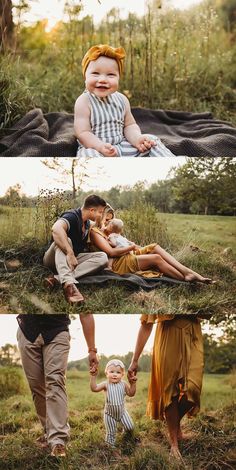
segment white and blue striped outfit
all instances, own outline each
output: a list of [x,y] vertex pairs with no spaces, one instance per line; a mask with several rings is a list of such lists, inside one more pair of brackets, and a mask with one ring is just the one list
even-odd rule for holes
[[106,434],[105,441],[112,446],[115,446],[115,441],[117,425],[120,421],[121,422],[125,430],[129,431],[133,430],[134,426],[133,422],[131,418],[124,405],[124,401],[126,393],[125,388],[125,383],[126,382],[122,381],[118,383],[106,383],[106,399],[104,411],[104,422],[106,430]]
[[[166,148],[159,138],[153,135],[149,134],[151,139],[156,141],[156,146],[142,153],[135,147],[130,144],[124,137],[124,121],[126,108],[124,98],[122,94],[118,92],[113,93],[104,98],[100,98],[86,90],[85,92],[89,99],[91,112],[90,117],[90,123],[93,134],[100,138],[104,143],[108,143],[114,146],[117,150],[118,157],[172,157],[174,156],[171,151]],[[78,145],[77,157],[83,158],[94,157],[104,157],[97,150],[83,147],[78,140],[79,147]]]

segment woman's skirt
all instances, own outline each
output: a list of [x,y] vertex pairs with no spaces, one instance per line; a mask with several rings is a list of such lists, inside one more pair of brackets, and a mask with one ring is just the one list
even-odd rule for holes
[[[147,415],[154,419],[164,419],[164,414],[165,410],[171,403],[173,398],[177,397],[179,401],[184,397],[193,404],[188,414],[190,416],[196,415],[200,408],[200,397],[202,386],[204,360],[203,355],[203,341],[200,322],[199,318],[189,318],[186,314],[186,319],[176,317],[172,320],[158,321],[154,343],[152,362],[151,375],[148,394]],[[155,322],[155,316],[148,315],[146,321]]]

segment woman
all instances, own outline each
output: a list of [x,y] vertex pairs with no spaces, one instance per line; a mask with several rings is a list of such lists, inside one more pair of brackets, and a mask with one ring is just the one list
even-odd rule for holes
[[91,227],[90,234],[91,249],[97,251],[97,250],[105,252],[112,261],[109,264],[113,272],[121,275],[128,273],[136,273],[143,276],[154,277],[159,277],[163,274],[167,276],[178,280],[191,282],[196,281],[206,283],[212,283],[211,279],[204,277],[183,265],[179,262],[156,243],[151,244],[143,247],[139,247],[134,243],[124,247],[112,247],[108,240],[109,235],[113,232],[113,228],[114,210],[109,206],[105,208],[103,220]]
[[182,419],[184,415],[193,416],[199,411],[203,372],[203,343],[200,320],[196,315],[142,315],[141,320],[141,326],[138,335],[134,354],[127,374],[132,378],[136,375],[138,367],[138,360],[151,333],[154,322],[158,321],[154,343],[152,361],[151,376],[148,393],[147,414],[150,418],[155,419],[166,420],[168,429],[172,455],[179,460],[182,460],[178,444],[180,440],[186,438],[182,433],[180,425]]

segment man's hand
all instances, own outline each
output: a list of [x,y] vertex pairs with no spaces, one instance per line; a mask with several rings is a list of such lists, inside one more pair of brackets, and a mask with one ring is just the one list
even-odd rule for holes
[[90,351],[88,356],[89,362],[90,374],[93,375],[97,375],[98,367],[99,362],[96,353],[94,351]]
[[136,146],[137,149],[142,153],[146,152],[146,151],[151,149],[151,147],[155,146],[157,141],[150,139],[148,135],[142,134],[138,140]]
[[117,151],[115,147],[110,144],[106,143],[103,143],[99,149],[99,152],[105,157],[117,157]]
[[70,253],[66,255],[67,263],[69,267],[71,270],[72,272],[78,265],[78,261],[74,254],[75,253]]

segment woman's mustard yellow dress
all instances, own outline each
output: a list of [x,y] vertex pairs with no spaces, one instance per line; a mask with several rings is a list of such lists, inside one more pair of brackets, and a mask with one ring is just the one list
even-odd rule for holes
[[[135,273],[147,277],[159,277],[163,275],[160,272],[151,270],[141,271],[139,267],[137,255],[148,254],[152,253],[154,248],[158,244],[155,243],[142,247],[136,250],[132,253],[128,253],[119,257],[113,258],[112,269],[113,272],[122,275],[128,273]],[[90,230],[94,231],[101,235],[103,238],[107,240],[107,236],[96,226],[92,226]],[[97,248],[93,245],[91,245],[91,251],[97,251]]]
[[154,419],[164,419],[164,413],[166,408],[171,404],[173,397],[178,397],[179,401],[184,394],[189,402],[193,403],[188,415],[193,416],[200,410],[200,398],[202,386],[203,370],[204,361],[203,352],[203,343],[200,320],[197,316],[189,315],[182,315],[178,319],[178,315],[142,315],[141,322],[154,323],[157,321],[157,325],[154,343],[152,359],[151,375],[148,393],[147,411],[147,415]]

